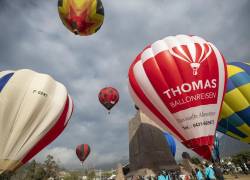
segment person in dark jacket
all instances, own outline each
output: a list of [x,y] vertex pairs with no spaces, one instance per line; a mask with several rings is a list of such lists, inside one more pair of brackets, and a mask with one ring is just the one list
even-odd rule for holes
[[219,180],[224,180],[224,177],[220,167],[219,167],[217,163],[216,162],[213,166],[213,169],[215,173],[216,178]]

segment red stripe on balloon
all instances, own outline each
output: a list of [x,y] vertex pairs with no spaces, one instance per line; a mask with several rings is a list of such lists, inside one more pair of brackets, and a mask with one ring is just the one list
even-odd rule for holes
[[[22,160],[22,163],[26,163],[28,161],[45,147],[58,137],[62,132],[66,126],[68,124],[64,125],[65,121],[66,123],[67,114],[69,110],[69,98],[68,96],[65,104],[64,109],[60,117],[53,127],[48,131],[46,135],[39,140],[33,147],[25,156]],[[70,111],[73,111],[73,109],[70,109]]]
[[132,87],[137,96],[150,111],[157,117],[173,132],[182,140],[184,141],[185,139],[168,121],[154,106],[145,95],[144,93],[138,84],[135,78],[133,71],[135,65],[140,59],[141,54],[139,54],[136,58],[136,59],[132,64],[130,67],[128,77],[129,75],[129,81],[131,85],[131,89]]
[[85,144],[84,146],[84,150],[85,158],[83,159],[86,159],[90,152],[90,149],[89,145]]

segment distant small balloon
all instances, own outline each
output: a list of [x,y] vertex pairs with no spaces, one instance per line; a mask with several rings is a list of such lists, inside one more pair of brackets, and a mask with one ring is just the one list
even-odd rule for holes
[[116,105],[119,100],[119,94],[117,90],[115,88],[111,87],[106,87],[102,89],[101,89],[98,96],[99,98],[100,103],[108,110],[110,110]]
[[90,151],[90,146],[87,144],[81,144],[77,146],[76,149],[76,154],[79,160],[83,163],[89,155],[91,150]]
[[104,9],[101,0],[58,0],[58,10],[60,18],[64,25],[72,32],[77,35],[86,36],[93,34],[98,31],[101,27],[103,23],[104,17]]

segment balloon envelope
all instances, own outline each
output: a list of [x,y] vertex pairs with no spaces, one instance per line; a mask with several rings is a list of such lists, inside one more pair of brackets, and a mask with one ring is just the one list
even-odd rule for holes
[[90,151],[90,146],[87,144],[81,144],[77,146],[76,149],[76,154],[78,158],[81,162],[85,161],[85,160],[88,156],[89,155],[91,150]]
[[176,151],[176,144],[174,139],[173,136],[166,132],[164,132],[164,135],[167,141],[169,147],[172,155],[175,157]]
[[90,35],[98,31],[102,25],[103,24],[104,16],[104,9],[101,0],[58,0],[58,9],[59,15],[63,23],[69,30],[77,35],[81,35],[84,36]]
[[231,62],[227,67],[228,71],[228,75],[227,92],[226,92],[222,108],[221,116],[221,120],[219,121],[217,130],[229,136],[237,139],[243,142],[250,144],[250,86],[250,64],[241,62]]
[[214,141],[214,136],[221,105],[222,103],[226,81],[226,71],[224,58],[218,50],[212,43],[208,42],[201,38],[196,36],[179,35],[167,37],[152,44],[147,47],[139,54],[131,65],[129,71],[129,90],[136,105],[148,116],[157,123],[163,127],[186,146],[190,148],[205,158],[210,159]]
[[115,104],[119,101],[119,94],[117,90],[115,88],[111,87],[106,87],[102,89],[101,89],[98,96],[100,102],[107,110],[111,110]]
[[25,69],[27,70],[9,71],[4,71],[0,72],[0,150],[0,173],[7,171],[12,171],[29,160],[51,142],[64,130],[73,111],[73,104],[71,99],[67,92],[66,88],[61,84],[48,75],[39,73]]

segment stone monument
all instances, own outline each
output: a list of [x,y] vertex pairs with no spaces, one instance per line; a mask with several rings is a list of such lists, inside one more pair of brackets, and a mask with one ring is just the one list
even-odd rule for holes
[[174,158],[171,153],[164,135],[163,134],[163,129],[156,124],[151,120],[143,113],[138,109],[136,116],[129,121],[129,159],[130,163],[129,166],[130,171],[128,176],[135,175],[143,175],[141,176],[150,175],[155,175],[161,171],[159,170],[180,170]]
[[125,178],[123,172],[123,168],[121,164],[118,164],[117,169],[117,174],[115,180],[125,180]]
[[182,163],[181,163],[182,165],[181,170],[184,174],[188,175],[192,175],[192,172],[195,172],[195,168],[200,168],[191,162],[191,158],[189,154],[187,152],[183,152],[182,155]]

